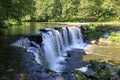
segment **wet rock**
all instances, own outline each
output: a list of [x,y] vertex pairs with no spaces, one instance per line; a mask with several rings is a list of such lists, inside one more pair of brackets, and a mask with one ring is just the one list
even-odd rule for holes
[[54,27],[54,29],[59,31],[60,29],[61,31],[61,27]]
[[78,55],[81,56],[85,55],[85,51],[82,49],[74,49],[66,51],[68,57],[73,57],[71,56],[77,57]]
[[65,66],[63,70],[62,71],[66,72],[70,72],[77,68],[82,67],[86,65],[86,64],[87,63],[82,60],[83,59],[83,55],[85,55],[85,54],[84,50],[80,49],[71,49],[73,50],[69,50],[62,54],[65,54],[61,56],[65,57],[65,60],[66,62],[59,63]]
[[88,69],[84,74],[88,75],[89,76],[93,76],[95,73],[92,69]]
[[66,61],[69,62],[73,63],[71,62],[77,62],[82,61],[82,56],[86,54],[85,53],[83,49],[71,49],[73,50],[69,50],[62,54],[63,57],[66,57]]
[[25,48],[29,47],[30,43],[30,40],[26,37],[22,37],[16,41],[15,42],[11,44],[11,46],[15,46]]
[[65,80],[74,80],[74,79],[71,72],[67,72],[69,73],[62,73],[61,75],[64,79]]
[[50,76],[47,72],[46,74],[47,69],[43,66],[37,63],[34,58],[34,54],[33,56],[32,54],[25,51],[26,50],[19,49],[19,53],[21,57],[19,64],[19,69],[21,74],[22,73],[26,74],[26,80],[52,80],[52,76],[51,78]]
[[50,28],[45,28],[43,29],[39,29],[40,32],[45,32],[45,33],[54,29]]
[[66,80],[61,76],[59,76],[54,79],[56,80]]
[[41,44],[43,40],[42,39],[42,35],[40,34],[36,34],[38,35],[32,35],[26,36],[31,40],[29,41],[33,41],[36,42],[36,43],[41,45]]
[[0,48],[0,50],[4,50],[2,53],[1,55],[0,53],[0,66],[1,64],[0,69],[0,80],[53,80],[51,76],[50,77],[49,73],[45,72],[48,70],[45,67],[39,64],[35,61],[34,56],[33,54],[26,52],[25,48],[24,50],[23,48],[10,46],[11,47],[6,46],[8,47],[4,47],[3,49]]
[[77,53],[84,55],[85,55],[85,51],[82,49],[74,49],[74,48],[65,52],[73,54],[74,53],[79,54]]

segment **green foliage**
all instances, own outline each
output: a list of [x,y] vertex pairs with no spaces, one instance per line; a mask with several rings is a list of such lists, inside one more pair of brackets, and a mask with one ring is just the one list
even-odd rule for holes
[[0,25],[1,27],[6,26],[14,25],[15,23],[19,22],[19,24],[22,19],[23,17],[24,19],[26,15],[31,15],[34,11],[34,5],[33,7],[34,3],[34,0],[0,0]]
[[91,63],[91,64],[95,72],[94,76],[97,78],[99,79],[97,80],[113,80],[114,78],[112,74],[113,74],[114,69],[112,68],[113,66],[109,64],[108,63],[95,61],[94,60],[89,62]]
[[120,20],[120,8],[119,3],[120,5],[120,0],[0,0],[0,26],[8,26],[8,24],[14,24],[12,23],[14,20],[16,24],[16,22],[27,21],[42,21],[56,22],[54,21],[61,22],[69,22],[67,21],[74,22],[88,22],[99,21],[103,21]]
[[82,73],[83,72],[77,71],[75,71],[73,72],[74,80],[119,80],[120,78],[119,79],[120,75],[119,72],[120,74],[120,66],[118,65],[119,66],[114,66],[108,63],[104,62],[100,62],[95,60],[91,60],[90,62],[91,66],[87,67],[93,70],[94,72],[95,73],[91,76],[90,74],[90,76]]
[[88,0],[81,0],[79,5],[78,12],[79,16],[83,18],[92,16],[93,11],[94,13],[95,7],[95,2],[91,0],[92,1]]
[[116,65],[118,66],[115,66],[115,68],[117,72],[119,78],[120,80],[120,65]]
[[[92,24],[88,25],[85,29],[83,33],[84,37],[84,39],[89,41],[90,40],[97,39],[103,35],[105,31],[103,30],[103,26],[96,24]],[[104,26],[104,28],[105,28],[105,27]]]
[[87,78],[82,72],[78,71],[73,71],[74,76],[73,74],[74,78],[74,80],[87,80]]
[[111,32],[109,36],[108,35],[108,40],[118,43],[120,43],[120,33]]
[[12,26],[17,24],[17,21],[14,19],[7,19],[9,20],[5,20],[3,25],[7,27],[8,26]]
[[120,33],[117,33],[116,35],[115,31],[118,31],[120,28],[120,26],[118,25],[112,26],[114,25],[102,25],[95,23],[97,24],[91,24],[85,27],[84,25],[82,28],[81,28],[83,32],[82,31],[84,38],[83,36],[84,40],[90,41],[91,40],[97,40],[101,37],[103,37],[103,34],[107,32],[108,33],[110,34],[108,38],[110,40],[114,42],[120,42]]
[[86,22],[90,21],[88,22],[97,21],[107,21],[116,20],[120,20],[120,10],[119,10],[120,8],[119,3],[120,1],[118,0],[37,0],[35,1],[36,9],[35,14],[33,16],[34,18],[33,19],[40,21],[48,21],[52,22],[59,21],[63,21],[68,22],[66,21],[82,22]]

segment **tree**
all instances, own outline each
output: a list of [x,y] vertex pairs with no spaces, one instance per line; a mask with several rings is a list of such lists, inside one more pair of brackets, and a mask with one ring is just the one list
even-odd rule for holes
[[34,0],[0,0],[0,19],[1,23],[0,21],[0,26],[6,26],[4,25],[9,26],[10,24],[14,24],[14,22],[20,22],[22,18],[26,16],[27,15],[29,15],[34,12],[34,5],[33,7],[34,3]]
[[81,0],[79,5],[78,12],[78,16],[82,17],[80,18],[85,18],[93,16],[93,15],[95,11],[95,5],[96,5],[94,1],[92,0]]
[[62,10],[62,6],[60,0],[52,0],[54,1],[52,5],[53,7],[51,11],[51,18],[54,18],[59,20],[61,18]]
[[115,0],[104,0],[103,4],[101,6],[103,10],[102,14],[101,14],[105,20],[106,19],[109,18],[110,19],[111,18],[115,18],[116,14],[115,9],[116,5]]

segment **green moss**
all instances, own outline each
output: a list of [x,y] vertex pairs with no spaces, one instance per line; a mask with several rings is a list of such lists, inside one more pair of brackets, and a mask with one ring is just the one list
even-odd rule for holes
[[[120,75],[120,65],[115,66],[105,62],[100,62],[96,60],[91,60],[89,63],[92,65],[88,67],[91,68],[93,71],[94,69],[95,74],[94,72],[94,75],[90,76],[83,73],[79,71],[74,71],[73,74],[74,74],[73,77],[74,75],[74,80],[119,80],[120,78],[119,79]],[[115,73],[117,74],[114,74]]]

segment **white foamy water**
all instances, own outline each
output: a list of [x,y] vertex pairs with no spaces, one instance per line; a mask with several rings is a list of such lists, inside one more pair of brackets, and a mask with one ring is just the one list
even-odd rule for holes
[[65,27],[60,30],[62,31],[55,30],[55,29],[47,31],[48,32],[42,32],[43,43],[42,41],[43,47],[42,45],[43,52],[49,64],[49,68],[53,70],[57,70],[58,73],[59,71],[62,67],[65,67],[62,65],[58,63],[63,62],[65,62],[65,57],[63,57],[61,56],[65,54],[63,53],[67,50],[71,50],[73,48],[82,49],[87,45],[83,42],[82,35],[80,28],[76,27]]

